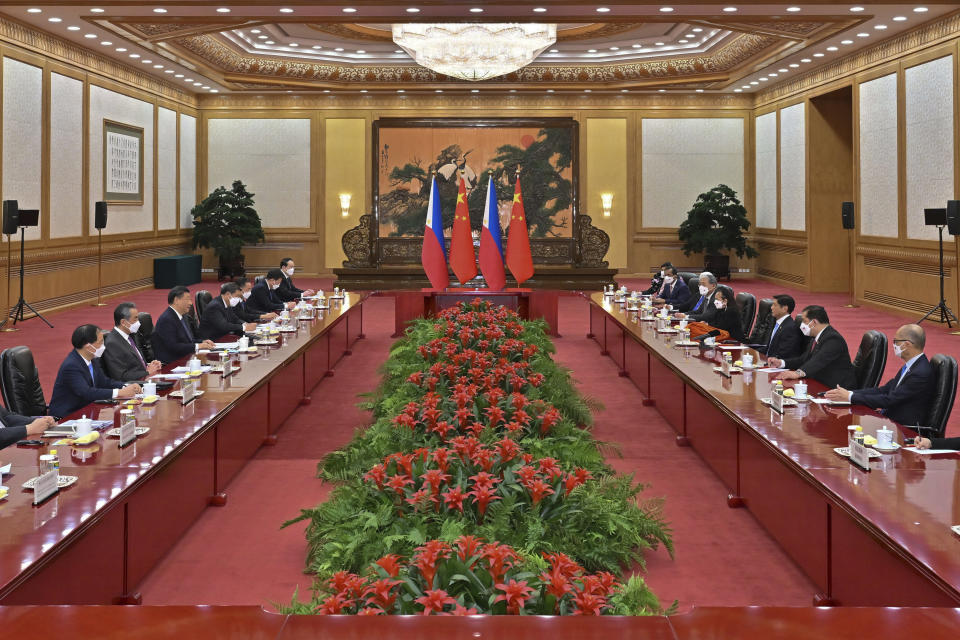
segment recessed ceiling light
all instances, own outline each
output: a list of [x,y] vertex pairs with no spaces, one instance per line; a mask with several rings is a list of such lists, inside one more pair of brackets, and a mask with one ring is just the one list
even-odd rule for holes
[[154,8],[152,12],[160,14],[167,13],[167,9],[161,7],[159,8]]
[[666,92],[666,89],[658,89],[658,92],[662,93]]
[[264,40],[265,40],[269,38],[269,36],[265,35],[260,35],[256,37],[259,39]]
[[851,40],[845,40],[841,41],[842,46],[843,45],[848,45],[853,44],[853,41]]
[[116,48],[115,51],[120,52],[126,52],[127,50],[126,48],[120,47],[118,48]]
[[690,34],[685,35],[685,38],[693,39],[696,38],[696,35],[692,33]]
[[366,51],[361,49],[356,51],[357,54],[365,54],[366,52]]
[[300,45],[297,43],[288,43],[288,46],[291,47],[297,47]]
[[547,9],[543,7],[537,7],[533,9],[533,11],[538,13],[542,13],[547,11]]
[[862,33],[858,33],[857,36],[862,38],[869,37],[870,34],[866,32],[860,32]]
[[667,13],[672,12],[675,10],[671,7],[662,7],[658,10],[661,12]]
[[635,44],[631,45],[632,47],[633,48],[641,48],[642,46],[642,44],[640,43],[634,43]]
[[89,33],[84,35],[84,37],[90,39],[96,38],[98,37],[97,35],[92,33]]
[[757,85],[760,83],[757,81],[752,81],[748,84],[753,85]]
[[109,46],[113,44],[111,41],[102,41],[99,43],[103,46]]
[[776,77],[779,75],[776,73],[770,73],[769,72],[768,77]]
[[697,28],[693,28],[691,31],[695,32],[693,33],[698,33],[703,31],[703,29],[698,27]]
[[828,48],[827,46],[827,51],[829,51],[833,52],[838,50],[838,47],[834,46],[829,46]]
[[802,63],[809,63],[813,61],[809,58],[804,58],[799,61]]
[[190,78],[185,78],[184,81],[188,83],[192,82],[194,81]]
[[630,90],[626,89],[621,89],[621,93],[626,93]]
[[360,89],[360,93],[364,93],[364,94],[368,92],[366,89],[362,89],[361,91]]
[[330,89],[325,89],[324,88],[323,93],[330,93]]
[[473,89],[472,88],[471,93],[479,93],[479,89]]
[[876,30],[884,30],[888,28],[887,25],[883,24],[878,24],[873,27]]
[[103,13],[105,10],[101,8],[92,8],[89,10],[93,13]]
[[924,7],[916,7],[912,10],[917,13],[924,13],[928,11],[928,8]]
[[788,65],[791,68],[798,68],[799,66],[800,65],[796,63],[792,63]]
[[322,46],[320,45],[313,45],[312,48],[313,49],[317,50],[322,48]]
[[338,47],[333,50],[337,52],[342,52],[344,49],[342,47]]
[[131,53],[130,55],[129,53],[129,57],[133,59],[137,59],[141,57],[140,54],[135,53]]
[[797,12],[801,11],[801,7],[792,6],[786,8],[786,11],[791,12]]
[[265,39],[264,44],[271,45],[275,44],[275,41],[270,40],[266,40]]
[[437,89],[436,88],[435,93],[443,93],[443,90],[441,89]]
[[146,64],[152,64],[152,60],[148,59],[143,59],[145,60],[141,60],[141,63]]
[[420,11],[420,9],[415,7],[411,7],[406,9],[406,12],[411,13],[419,13]]
[[155,64],[154,63],[153,68],[158,69],[162,69],[164,65],[160,64]]
[[34,14],[41,13],[42,13],[42,9],[38,8],[30,8],[26,10],[28,11],[26,12]]
[[789,70],[785,68],[782,68],[777,71],[780,73],[788,73]]
[[345,13],[354,13],[358,10],[356,8],[348,7],[341,9]]
[[173,77],[180,79],[178,78],[182,78],[185,76],[182,74],[177,74]]
[[590,93],[593,91],[590,89],[584,89],[583,92],[586,93]]
[[854,6],[849,9],[852,12],[860,12],[864,11],[864,7],[860,6]]
[[169,74],[173,74],[174,72],[174,70],[172,69],[166,69],[164,72],[164,73]]
[[596,12],[603,13],[609,12],[611,10],[607,7],[597,7],[596,10]]
[[255,34],[259,34],[262,32],[258,29],[252,29],[251,28],[250,33]]
[[742,89],[734,89],[734,92],[738,92],[736,93],[742,92]]
[[220,7],[215,10],[219,13],[230,13],[232,9],[225,7]]
[[207,85],[204,85],[200,88],[207,90],[205,89],[209,89],[211,88]]
[[509,92],[511,93],[515,93],[518,91],[515,89],[510,89]]
[[822,52],[818,52],[813,54],[814,57],[824,57],[825,54],[821,53]]
[[78,26],[72,25],[67,27],[67,29],[70,31],[76,31],[80,30],[80,27]]
[[62,21],[62,19],[58,17],[50,17],[49,19],[48,17],[48,22],[55,23],[63,22]]
[[553,89],[547,89],[547,93],[554,93],[555,90]]
[[284,13],[292,13],[295,11],[291,8],[281,8],[280,7],[279,12]]
[[747,85],[743,85],[742,88],[745,89],[749,89],[750,87],[750,86],[748,83]]
[[900,22],[902,21],[906,21],[907,19],[907,17],[903,16],[896,16],[891,19],[894,21]]
[[677,41],[681,44],[685,44],[689,41],[685,39],[681,39]]
[[588,49],[587,52],[590,53],[597,53],[597,50],[595,49]]
[[483,9],[479,7],[474,7],[469,10],[472,13],[482,13],[483,11]]
[[655,45],[658,46],[664,46],[665,43],[663,42],[656,42]]
[[615,51],[619,50],[619,47],[616,46],[612,46],[608,48],[610,49],[608,50]]
[[220,90],[214,89],[210,89],[210,93],[218,93],[219,91]]
[[549,53],[555,53],[553,54],[559,53],[559,50],[557,49],[553,49],[549,50]]
[[193,85],[196,86],[201,86],[202,84],[202,82],[194,82]]
[[399,50],[394,50],[395,55],[396,54],[401,54],[405,51],[397,49]]
[[403,89],[399,89],[395,91],[398,93],[405,93],[405,90]]
[[696,89],[695,92],[700,93],[701,93],[705,90],[701,89]]
[[735,12],[738,10],[737,7],[724,7],[723,10],[725,12],[731,12],[729,13]]
[[759,80],[760,82],[764,82],[768,81],[768,78],[766,77],[760,77]]

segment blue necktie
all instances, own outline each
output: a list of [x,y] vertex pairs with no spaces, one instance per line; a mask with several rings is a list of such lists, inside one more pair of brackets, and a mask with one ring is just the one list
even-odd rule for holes
[[698,311],[705,298],[705,296],[701,296],[701,297],[698,301],[697,305],[693,308],[693,311]]
[[185,329],[189,339],[192,341],[194,340],[194,337],[185,316],[181,317],[181,321]]
[[88,364],[88,369],[90,373],[92,383],[95,387],[96,383],[92,362],[91,362],[89,363]]
[[768,350],[772,344],[772,341],[779,327],[779,323],[774,322],[776,323],[775,324],[771,333],[770,339],[767,346]]
[[905,363],[901,369],[898,375],[897,383],[896,386],[899,386],[907,370],[907,366]]

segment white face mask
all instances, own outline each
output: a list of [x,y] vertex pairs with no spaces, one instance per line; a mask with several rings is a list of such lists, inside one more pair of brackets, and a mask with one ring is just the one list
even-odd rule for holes
[[714,299],[714,306],[718,309],[723,309],[725,305],[724,306],[724,302],[718,299]]
[[292,277],[292,275],[294,275],[295,268],[293,267],[286,269],[286,273],[288,277]]
[[244,300],[248,299],[250,296],[252,292],[253,291],[245,291],[247,292],[243,292],[242,296]]
[[810,327],[808,323],[801,322],[800,327],[800,329],[801,333],[805,336],[810,336],[810,331],[811,333]]
[[664,276],[663,280],[665,284],[671,284],[675,281],[674,280],[673,276]]
[[699,288],[699,293],[703,296],[707,295],[708,293],[708,289],[705,285],[700,285]]
[[240,302],[241,298],[237,297],[231,297],[229,302],[230,306],[231,307],[235,307]]
[[93,355],[94,358],[100,358],[105,351],[105,345],[103,344],[102,343],[100,347],[95,349],[95,351]]
[[893,349],[895,356],[899,358],[902,357],[903,350],[901,346],[900,345],[895,343],[893,346]]
[[128,331],[130,334],[137,333],[141,325],[141,324],[139,320],[130,325]]
[[279,288],[279,283],[272,285],[270,285],[270,289],[273,290],[275,290]]

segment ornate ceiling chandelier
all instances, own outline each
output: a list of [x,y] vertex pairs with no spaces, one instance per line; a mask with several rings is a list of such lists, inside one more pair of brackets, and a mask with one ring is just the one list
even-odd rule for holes
[[462,24],[446,23],[442,24],[394,24],[392,30],[394,42],[412,56],[419,65],[449,76],[469,81],[482,80],[507,74],[528,65],[544,50],[556,41],[556,24],[516,23],[476,23]]

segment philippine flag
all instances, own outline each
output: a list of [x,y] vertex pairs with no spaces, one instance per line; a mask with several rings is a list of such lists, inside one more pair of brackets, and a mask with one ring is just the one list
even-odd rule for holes
[[438,187],[434,175],[432,182],[426,218],[422,251],[422,264],[425,272],[433,288],[440,289],[446,288],[449,284],[449,279],[445,249]]
[[488,188],[484,211],[480,241],[479,254],[479,262],[481,271],[490,289],[501,290],[505,287],[505,274],[500,221],[495,186],[491,175],[488,179]]

